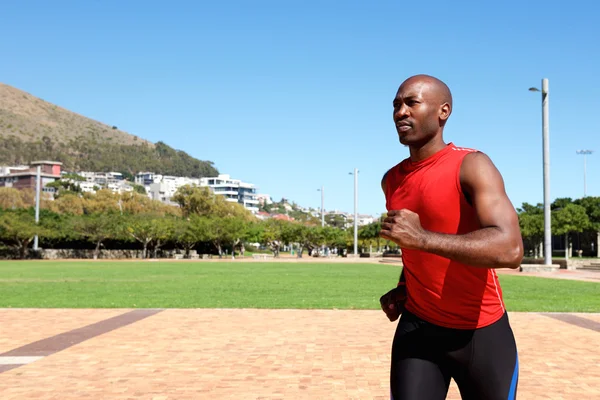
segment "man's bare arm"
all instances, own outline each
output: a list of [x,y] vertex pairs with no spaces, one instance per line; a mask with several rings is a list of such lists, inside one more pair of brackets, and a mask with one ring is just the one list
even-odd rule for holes
[[519,268],[523,255],[523,244],[516,212],[505,191],[504,183],[501,175],[490,159],[484,153],[471,153],[464,158],[460,174],[460,180],[465,192],[470,198],[480,222],[482,228],[464,235],[453,235],[430,232],[426,231],[421,250],[435,254],[473,266],[492,268]]

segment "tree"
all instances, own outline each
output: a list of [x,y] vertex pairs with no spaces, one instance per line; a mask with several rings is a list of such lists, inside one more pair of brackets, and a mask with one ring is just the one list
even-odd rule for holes
[[261,243],[266,246],[270,247],[275,257],[279,257],[279,253],[282,242],[282,233],[283,221],[278,220],[274,219],[268,219],[262,222],[262,232]]
[[341,229],[345,229],[348,222],[348,220],[344,215],[340,214],[328,214],[324,217],[326,225]]
[[233,216],[221,218],[219,222],[221,226],[221,239],[223,242],[230,243],[232,247],[232,257],[234,257],[235,252],[235,248],[246,239],[248,232],[249,222],[244,219]]
[[369,241],[375,240],[377,248],[379,251],[380,247],[381,238],[379,235],[381,228],[381,221],[375,221],[367,225],[360,227],[357,234],[358,238],[364,241]]
[[154,241],[167,235],[163,218],[159,215],[142,213],[144,214],[128,215],[125,220],[125,232],[142,244],[143,248],[142,258],[147,258],[148,254],[147,253],[148,246]]
[[330,248],[338,248],[345,247],[346,237],[346,232],[343,230],[331,227],[323,227],[324,238],[325,244]]
[[[0,209],[15,209],[26,208],[35,206],[35,189],[17,189],[9,187],[0,187]],[[47,209],[49,204],[51,204],[49,193],[42,192],[40,195],[40,209]]]
[[105,240],[115,238],[119,236],[122,221],[119,214],[107,212],[101,212],[82,216],[73,220],[73,230],[91,242],[95,244],[95,248],[93,254],[93,258],[96,259],[99,257],[100,247]]
[[54,188],[56,190],[54,195],[55,199],[65,195],[70,195],[83,193],[79,183],[70,181],[70,180],[61,179],[50,183],[46,184],[46,187]]
[[84,213],[87,214],[112,213],[122,213],[122,209],[119,196],[108,189],[100,189],[95,194],[87,192],[83,194],[84,202]]
[[115,200],[119,205],[123,213],[130,214],[134,214],[147,213],[159,215],[169,215],[173,216],[180,215],[180,211],[178,207],[165,204],[157,200],[151,200],[148,196],[135,192],[127,192],[119,194],[115,194]]
[[163,244],[174,236],[174,232],[176,220],[175,221],[174,217],[167,216],[161,218],[157,218],[154,220],[155,224],[154,228],[155,230],[155,236],[153,242],[153,258],[157,259],[158,252]]
[[543,205],[539,203],[535,206],[527,203],[523,203],[522,207],[517,209],[521,233],[525,241],[529,241],[534,249],[534,254],[535,258],[543,254],[544,222],[543,209]]
[[213,243],[217,250],[220,258],[222,257],[223,251],[223,247],[227,244],[232,244],[232,251],[237,244],[244,240],[247,227],[247,222],[240,218],[237,218],[233,216],[221,217],[214,216],[216,217],[205,217],[206,222],[208,225],[208,232],[207,237],[209,241]]
[[75,173],[66,173],[62,175],[62,179],[67,180],[71,180],[77,182],[82,182],[86,181],[86,178],[82,177],[82,176]]
[[172,201],[176,202],[180,207],[184,217],[187,217],[193,214],[204,216],[210,215],[214,207],[215,198],[209,187],[201,187],[189,185],[185,185],[180,187],[172,198]]
[[56,199],[50,203],[49,208],[51,211],[62,214],[81,215],[84,213],[85,200],[80,196],[76,194],[65,194]]
[[210,228],[207,218],[196,215],[191,215],[190,217],[177,219],[175,223],[173,235],[176,242],[184,248],[187,257],[189,258],[190,252],[199,242],[210,241]]
[[215,195],[209,187],[204,187],[188,185],[181,186],[171,199],[178,204],[184,217],[194,214],[205,216],[222,218],[229,217],[237,217],[248,221],[255,218],[250,211],[246,209],[243,205],[236,202],[227,201],[225,197],[220,195]]
[[589,197],[585,197],[580,199],[575,200],[574,203],[583,206],[590,221],[590,227],[596,234],[596,247],[597,257],[600,257],[600,197]]
[[254,244],[261,243],[264,231],[264,227],[261,220],[252,220],[247,223],[246,230],[246,240],[241,242],[241,252],[243,256],[245,247],[245,242]]
[[69,214],[61,214],[48,210],[40,209],[39,222],[44,229],[43,244],[49,244],[53,242],[58,243],[65,241],[77,240],[81,239],[81,236],[73,227],[75,221],[81,218],[79,215]]
[[565,207],[573,202],[571,198],[567,197],[563,198],[556,198],[552,204],[551,205],[551,209],[552,211],[560,209]]
[[145,187],[141,185],[137,184],[132,184],[133,191],[140,194],[145,195],[147,195],[147,192]]
[[135,178],[133,174],[126,170],[120,170],[122,171],[118,171],[122,174],[123,179],[124,179],[130,182],[134,182],[135,180]]
[[303,248],[307,248],[309,256],[313,256],[313,251],[321,246],[325,245],[325,232],[323,227],[317,226],[306,226],[303,235],[304,242],[303,244]]
[[565,258],[568,259],[570,250],[569,234],[573,232],[582,232],[591,224],[583,206],[572,203],[565,203],[564,207],[555,209],[553,212],[552,221],[552,230],[555,235],[565,235]]
[[5,209],[10,209],[25,208],[25,199],[24,193],[20,190],[14,188],[8,187],[0,187],[0,208]]
[[36,235],[40,236],[46,233],[43,227],[35,223],[35,218],[31,210],[20,209],[20,210],[2,212],[0,215],[0,237],[4,241],[14,244],[18,250],[21,259],[26,259],[28,248]]
[[297,243],[297,258],[302,258],[303,251],[306,238],[307,228],[303,223],[297,222],[283,222],[280,224],[281,238],[282,242],[289,244]]

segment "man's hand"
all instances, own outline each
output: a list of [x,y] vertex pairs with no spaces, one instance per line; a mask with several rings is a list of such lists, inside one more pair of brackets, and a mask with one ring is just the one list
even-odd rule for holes
[[379,235],[383,238],[394,242],[404,249],[418,249],[422,248],[425,242],[427,233],[421,225],[419,215],[407,209],[400,210],[390,210],[383,222]]
[[404,305],[406,301],[407,295],[406,289],[405,285],[401,285],[391,290],[380,298],[380,304],[382,309],[386,314],[387,318],[392,322],[399,318],[400,314],[404,311]]

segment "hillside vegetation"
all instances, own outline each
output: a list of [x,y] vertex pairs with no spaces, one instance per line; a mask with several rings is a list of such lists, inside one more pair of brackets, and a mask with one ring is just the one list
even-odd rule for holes
[[62,162],[64,170],[77,171],[115,171],[133,174],[140,171],[151,171],[163,174],[197,177],[218,175],[218,172],[212,162],[195,159],[186,153],[172,148],[163,142],[153,143],[119,129],[85,117],[50,103],[10,86],[0,83],[0,138],[2,142],[0,149],[0,164],[8,165],[25,164],[34,160],[45,159]]

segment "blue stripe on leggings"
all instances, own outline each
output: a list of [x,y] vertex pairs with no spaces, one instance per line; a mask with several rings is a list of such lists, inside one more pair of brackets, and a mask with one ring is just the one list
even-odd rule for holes
[[515,399],[517,384],[519,372],[519,368],[518,355],[517,353],[516,358],[515,366],[513,374],[509,393],[508,398],[508,400],[513,400]]

